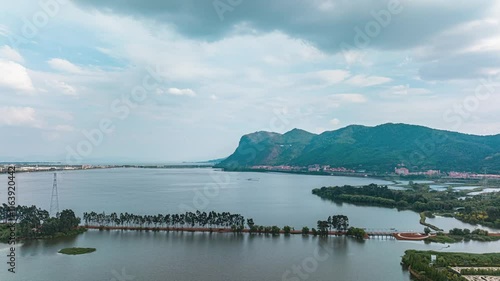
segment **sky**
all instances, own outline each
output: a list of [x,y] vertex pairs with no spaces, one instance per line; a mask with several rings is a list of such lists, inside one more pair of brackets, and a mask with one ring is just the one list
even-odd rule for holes
[[242,135],[261,130],[283,133],[297,127],[315,133],[337,129],[353,124],[372,126],[389,122],[414,124],[471,134],[491,135],[500,133],[500,1],[389,0],[272,0],[61,0],[15,1],[0,0],[0,161],[61,161],[71,163],[84,163],[94,161],[132,161],[171,162],[205,160],[226,157],[234,151]]

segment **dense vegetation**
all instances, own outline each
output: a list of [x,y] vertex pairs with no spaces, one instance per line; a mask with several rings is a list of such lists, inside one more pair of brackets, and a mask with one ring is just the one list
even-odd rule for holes
[[34,206],[29,207],[25,206],[16,206],[14,214],[16,215],[12,221],[9,212],[11,209],[4,203],[0,208],[0,222],[2,223],[0,226],[0,241],[5,243],[9,242],[10,230],[8,223],[15,223],[16,235],[16,239],[29,239],[48,238],[78,234],[84,231],[84,229],[79,229],[80,218],[76,217],[72,210],[64,210],[55,217],[50,217],[48,212]]
[[255,165],[289,165],[304,166],[316,164],[327,165],[380,172],[392,171],[397,164],[403,163],[412,170],[423,170],[435,169],[446,171],[462,171],[500,173],[500,135],[492,136],[478,136],[431,129],[426,127],[401,124],[386,124],[372,127],[352,125],[335,131],[328,131],[318,135],[295,129],[284,134],[265,132],[258,132],[246,135],[242,137],[235,152],[216,166],[229,170],[245,169]]
[[227,228],[244,229],[245,220],[244,217],[238,214],[232,214],[228,212],[217,213],[213,211],[209,212],[203,212],[197,211],[195,212],[187,212],[183,214],[169,214],[147,215],[137,215],[129,213],[113,213],[109,214],[92,212],[88,213],[84,213],[83,218],[85,225],[100,226],[120,226],[152,228],[161,227],[199,227],[222,228]]
[[453,243],[472,240],[477,241],[485,242],[496,241],[500,240],[500,236],[489,236],[488,231],[480,229],[476,229],[471,231],[470,229],[463,229],[455,228],[450,230],[448,234],[445,234],[439,231],[436,236],[428,237],[430,238],[424,239],[428,242],[447,243]]
[[[111,213],[111,214],[91,212],[84,213],[83,218],[85,225],[97,227],[104,229],[106,227],[130,227],[148,230],[156,230],[160,228],[186,229],[187,230],[195,228],[207,228],[211,229],[216,228],[229,229],[234,232],[242,232],[245,228],[245,221],[248,228],[248,233],[260,233],[277,235],[281,233],[288,234],[295,230],[289,226],[284,226],[282,229],[276,225],[272,226],[257,225],[252,218],[246,219],[240,214],[232,214],[228,212],[219,213],[214,211],[208,212],[195,211],[197,212],[187,212],[183,214],[138,215],[129,213]],[[349,228],[349,220],[347,216],[341,215],[333,215],[324,220],[317,221],[317,231],[314,227],[310,232],[308,227],[303,227],[301,233],[305,235],[312,233],[313,235],[328,236],[329,232],[334,230],[340,234],[346,233],[351,236],[362,238],[365,236],[364,230],[356,228]]]
[[[450,266],[467,267],[496,267],[500,266],[500,253],[482,254],[456,253],[449,253],[429,251],[423,251],[407,250],[402,259],[402,263],[414,272],[418,280],[445,281],[465,281],[467,280],[449,269]],[[437,258],[434,264],[431,264],[431,255],[435,255]]]
[[60,250],[59,253],[69,255],[78,255],[90,253],[96,251],[96,249],[94,248],[78,248],[74,247],[72,248],[65,248]]
[[379,186],[375,184],[370,185],[359,187],[349,186],[323,187],[318,189],[314,189],[312,193],[322,198],[340,202],[377,206],[402,209],[408,209],[419,212],[423,212],[428,211],[440,213],[447,213],[462,221],[473,224],[479,223],[485,226],[496,228],[500,228],[500,193],[491,193],[480,196],[467,197],[464,201],[458,199],[464,196],[466,192],[456,192],[451,190],[438,192],[429,190],[428,186],[415,184],[408,190],[392,190],[385,186]]

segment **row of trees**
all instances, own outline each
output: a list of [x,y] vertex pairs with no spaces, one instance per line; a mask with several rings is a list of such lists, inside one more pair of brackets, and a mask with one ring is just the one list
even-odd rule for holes
[[[230,229],[234,232],[243,232],[245,225],[245,221],[248,227],[248,232],[253,233],[278,234],[282,232],[289,235],[294,228],[285,225],[282,229],[277,226],[271,226],[257,225],[252,218],[245,220],[243,216],[226,212],[219,213],[214,211],[208,212],[197,212],[187,212],[183,214],[177,214],[139,215],[128,213],[111,213],[111,214],[91,212],[85,212],[83,218],[85,225],[90,226],[104,227],[111,226],[127,227],[150,228],[197,228],[221,228]],[[335,230],[339,232],[346,232],[349,228],[349,220],[347,216],[342,215],[329,216],[327,220],[317,222],[318,229],[313,228],[311,232],[315,235],[326,236],[329,231]],[[302,227],[302,234],[309,234],[310,232],[308,227]]]
[[476,229],[472,231],[469,229],[464,229],[454,228],[449,231],[449,233],[450,235],[465,236],[471,235],[488,236],[489,234],[487,230],[477,229]]
[[[243,232],[246,223],[250,233],[257,233],[278,234],[282,232],[289,235],[294,229],[289,226],[284,226],[282,230],[279,226],[268,226],[256,225],[253,219],[250,218],[245,221],[244,217],[239,214],[233,214],[226,212],[219,213],[214,211],[208,212],[203,212],[197,211],[180,214],[137,215],[130,213],[111,213],[111,214],[91,212],[85,212],[83,216],[83,220],[86,226],[96,226],[100,227],[113,226],[123,226],[128,227],[151,228],[169,227],[182,228],[186,227],[191,228],[200,227],[221,228],[230,229],[234,232]],[[35,206],[16,206],[15,212],[4,203],[0,208],[0,221],[4,223],[13,222],[17,223],[17,237],[28,238],[39,238],[67,233],[77,228],[81,221],[72,210],[64,210],[55,217],[50,217],[48,212]],[[347,216],[341,215],[329,216],[327,220],[317,222],[318,230],[314,229],[310,232],[308,227],[302,227],[302,233],[306,235],[309,234],[324,236],[328,235],[328,231],[348,232],[349,228],[349,220]],[[14,219],[10,218],[13,214]]]
[[243,216],[239,214],[232,214],[228,212],[219,213],[214,211],[208,212],[203,212],[198,211],[194,212],[187,212],[183,214],[169,214],[147,215],[138,215],[130,213],[116,213],[106,214],[105,212],[99,213],[94,212],[84,213],[83,218],[85,225],[96,226],[116,226],[154,228],[163,227],[170,227],[181,228],[188,227],[195,228],[193,227],[227,228],[231,228],[234,230],[241,230],[244,228],[245,220]]

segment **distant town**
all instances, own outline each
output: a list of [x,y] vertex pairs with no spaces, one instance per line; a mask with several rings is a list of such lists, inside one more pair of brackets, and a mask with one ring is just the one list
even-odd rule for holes
[[[205,168],[212,167],[213,163],[208,162],[202,163],[186,163],[158,165],[91,165],[87,164],[81,165],[67,165],[60,163],[42,163],[0,163],[0,173],[6,173],[9,166],[16,166],[16,172],[33,172],[56,171],[84,170],[95,169],[124,168]],[[251,166],[249,170],[258,171],[290,172],[301,173],[315,173],[337,175],[366,176],[376,176],[374,174],[362,169],[355,170],[343,167],[332,167],[328,165],[315,164],[306,166],[276,165],[277,166],[267,165],[261,165]],[[470,172],[462,172],[452,171],[446,172],[439,170],[415,171],[411,171],[406,167],[399,165],[393,171],[385,175],[402,177],[413,176],[440,177],[458,179],[500,179],[500,175],[494,174],[485,174]]]
[[[343,174],[359,174],[369,176],[372,174],[363,169],[359,170],[355,170],[342,167],[332,167],[328,165],[313,164],[315,165],[303,166],[280,165],[276,166],[264,165],[251,166],[251,170],[260,170],[282,172],[316,173]],[[444,177],[458,179],[482,179],[487,178],[496,179],[500,179],[500,175],[492,174],[483,174],[468,172],[461,172],[453,171],[445,172],[438,170],[430,170],[424,171],[412,172],[407,168],[399,165],[395,168],[393,173],[388,173],[389,175],[398,176],[417,176],[440,177]]]
[[198,168],[211,167],[211,164],[207,163],[195,163],[183,164],[153,165],[87,165],[89,164],[81,165],[67,165],[59,163],[4,163],[0,163],[0,173],[6,173],[9,166],[16,166],[16,172],[35,172],[58,171],[85,170],[94,169],[126,168]]
[[459,172],[455,171],[443,172],[439,170],[430,170],[423,172],[410,172],[409,168],[401,167],[396,167],[394,173],[401,176],[417,175],[436,176],[440,176],[457,179],[480,179],[489,178],[500,179],[500,175],[492,174],[485,174],[466,172]]

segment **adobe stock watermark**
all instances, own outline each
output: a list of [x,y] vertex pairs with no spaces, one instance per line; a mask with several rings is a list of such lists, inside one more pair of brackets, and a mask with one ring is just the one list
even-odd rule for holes
[[113,132],[115,128],[115,122],[118,120],[125,120],[130,115],[131,111],[137,107],[148,98],[150,92],[155,91],[160,85],[164,81],[160,72],[159,65],[157,65],[155,70],[150,67],[146,67],[147,73],[143,78],[141,84],[137,85],[126,95],[122,95],[121,98],[114,99],[109,106],[110,110],[113,114],[113,118],[104,118],[99,121],[96,128],[89,130],[82,130],[81,132],[84,138],[75,145],[73,146],[66,146],[66,164],[81,164],[84,158],[89,156],[97,146],[101,145],[105,137]]
[[17,204],[17,197],[16,170],[15,166],[9,166],[7,169],[7,203],[6,214],[8,234],[7,238],[9,247],[7,257],[7,265],[9,265],[8,272],[12,273],[16,273],[16,268],[17,264],[16,255],[17,229],[17,212],[16,208]]
[[[333,253],[333,249],[321,245],[316,247],[311,256],[304,258],[300,264],[293,265],[282,274],[281,281],[298,281],[305,280],[309,279],[311,274],[317,271],[321,263],[325,262]],[[320,253],[321,249],[323,249],[325,253]]]
[[136,276],[127,274],[124,266],[121,270],[121,272],[119,272],[113,269],[111,272],[113,276],[114,277],[109,280],[111,281],[131,281],[135,280]]
[[[467,96],[459,102],[454,104],[450,108],[443,112],[442,118],[445,122],[450,123],[453,131],[457,131],[462,127],[464,123],[473,118],[475,112],[479,110],[481,104],[487,102],[495,92],[499,91],[498,86],[500,83],[500,74],[496,74],[494,75],[489,75],[488,77],[479,79],[473,93]],[[448,136],[441,132],[434,132],[430,138],[425,138],[424,140],[416,139],[415,143],[420,150],[411,153],[408,160],[409,165],[413,167],[420,167],[425,161],[425,159],[432,157],[436,152],[437,146],[447,141]]]
[[224,14],[228,12],[233,12],[235,8],[243,3],[243,0],[213,0],[212,4],[221,22],[222,21],[224,20]]
[[8,39],[11,47],[16,49],[20,44],[25,44],[36,37],[42,29],[46,27],[49,24],[50,20],[57,16],[61,12],[61,7],[68,4],[70,0],[39,0],[38,3],[39,8],[30,18],[22,17],[23,24],[22,25],[20,34],[15,33],[11,34],[7,34]]
[[500,83],[500,73],[493,75],[489,75],[488,77],[480,79],[474,90],[473,94],[469,95],[465,98],[459,103],[454,104],[452,109],[446,110],[443,114],[443,119],[449,123],[453,123],[453,130],[458,130],[462,126],[464,122],[468,121],[479,108],[481,104],[486,101],[498,90],[495,86],[499,87],[498,86]]
[[[204,185],[201,191],[197,189],[194,189],[194,195],[191,204],[189,205],[182,203],[178,206],[181,213],[188,212],[202,211],[207,209],[212,199],[216,198],[220,194],[220,190],[227,188],[231,181],[231,177],[226,173],[222,173],[213,170],[209,173],[213,181]],[[269,122],[269,130],[273,132],[282,131],[290,124],[290,120],[287,118],[288,110],[284,107],[281,108],[273,107],[273,115]],[[243,147],[239,146],[235,153],[241,156],[246,156],[245,162],[249,162],[253,160],[257,157],[257,153],[262,151],[266,148],[261,145],[243,145]],[[231,162],[227,164],[227,170],[231,170],[233,171],[240,167],[240,163],[236,162]]]
[[371,16],[373,19],[367,22],[363,27],[355,26],[354,28],[355,36],[354,34],[352,45],[344,41],[339,45],[346,61],[349,61],[351,56],[351,52],[355,51],[359,52],[369,47],[373,39],[377,37],[381,34],[382,30],[391,24],[393,17],[401,13],[404,9],[404,7],[400,0],[389,0],[385,9],[382,9],[378,11],[371,11]]

